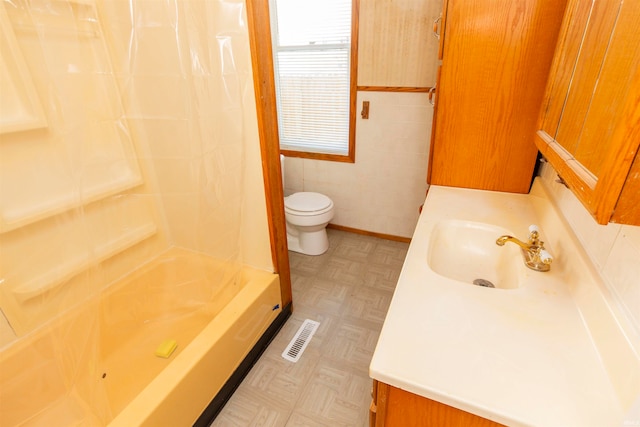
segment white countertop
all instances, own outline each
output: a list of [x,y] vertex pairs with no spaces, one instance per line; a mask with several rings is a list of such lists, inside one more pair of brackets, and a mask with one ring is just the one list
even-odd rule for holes
[[[618,389],[607,364],[615,362],[602,357],[596,342],[585,317],[600,311],[581,307],[584,297],[575,295],[596,294],[599,289],[586,262],[585,255],[573,237],[558,224],[559,218],[539,188],[530,195],[524,195],[432,186],[430,190],[417,226],[370,366],[370,377],[388,384],[510,426],[622,426],[625,419],[626,396],[630,392]],[[430,236],[435,224],[446,219],[456,219],[497,225],[510,231],[511,235],[526,241],[529,224],[539,224],[542,239],[555,259],[549,272],[536,272],[526,268],[520,256],[513,258],[524,278],[519,289],[491,289],[458,282],[434,273],[427,263]],[[595,319],[599,325],[615,324],[615,321]],[[555,236],[547,236],[545,227]]]

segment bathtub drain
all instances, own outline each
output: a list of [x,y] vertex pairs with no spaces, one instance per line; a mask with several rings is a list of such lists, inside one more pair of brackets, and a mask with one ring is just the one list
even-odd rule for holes
[[479,286],[491,288],[495,288],[494,284],[487,280],[478,278],[473,281],[473,284]]

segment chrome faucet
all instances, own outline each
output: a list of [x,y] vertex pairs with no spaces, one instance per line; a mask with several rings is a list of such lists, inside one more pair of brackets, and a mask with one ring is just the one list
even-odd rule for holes
[[526,243],[514,237],[507,235],[503,235],[496,240],[496,245],[503,246],[508,242],[512,242],[521,247],[521,251],[524,259],[525,265],[532,270],[544,272],[550,270],[550,265],[554,259],[544,247],[544,243],[539,238],[539,228],[535,225],[531,225],[529,228],[529,235],[528,242]]

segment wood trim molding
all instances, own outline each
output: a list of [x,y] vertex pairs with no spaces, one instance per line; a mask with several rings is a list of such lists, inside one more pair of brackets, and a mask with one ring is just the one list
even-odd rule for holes
[[437,55],[438,60],[443,60],[444,54],[444,44],[446,32],[447,14],[449,0],[443,0],[442,5],[442,9],[440,25],[441,25],[440,32],[440,36],[438,46],[438,57]]
[[403,87],[381,86],[357,86],[357,91],[365,91],[388,92],[406,92],[423,93],[427,93],[433,88],[429,87]]
[[360,0],[352,0],[352,12],[350,66],[350,100],[349,123],[349,145],[348,162],[355,163],[356,148],[355,144],[356,138],[357,108],[357,81],[358,59],[359,29],[359,20]]
[[592,215],[595,214],[590,202],[594,194],[594,188],[583,184],[581,177],[577,172],[575,161],[571,162],[571,159],[555,140],[543,130],[538,130],[535,135],[535,141],[536,146],[540,152],[554,167],[559,176],[563,179],[568,187],[572,189],[577,198],[587,207]]
[[272,258],[275,271],[280,277],[282,305],[287,306],[292,300],[291,281],[286,232],[286,225],[284,209],[284,196],[282,182],[276,102],[275,81],[274,81],[270,23],[268,2],[257,0],[246,0],[247,15],[254,85],[262,163],[264,184],[266,198]]
[[350,163],[355,163],[355,156],[339,155],[321,153],[307,152],[291,150],[281,150],[281,153],[287,157],[294,157],[311,159],[316,160],[330,161]]
[[345,226],[329,223],[327,226],[327,228],[359,234],[369,236],[375,237],[387,240],[396,241],[406,243],[411,243],[411,238],[380,233],[368,231],[360,229]]

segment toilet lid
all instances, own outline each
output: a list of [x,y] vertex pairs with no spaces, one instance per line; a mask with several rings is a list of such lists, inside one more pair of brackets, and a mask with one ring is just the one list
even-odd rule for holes
[[285,198],[285,206],[288,210],[307,213],[325,210],[332,205],[331,199],[325,195],[313,192],[297,192]]

